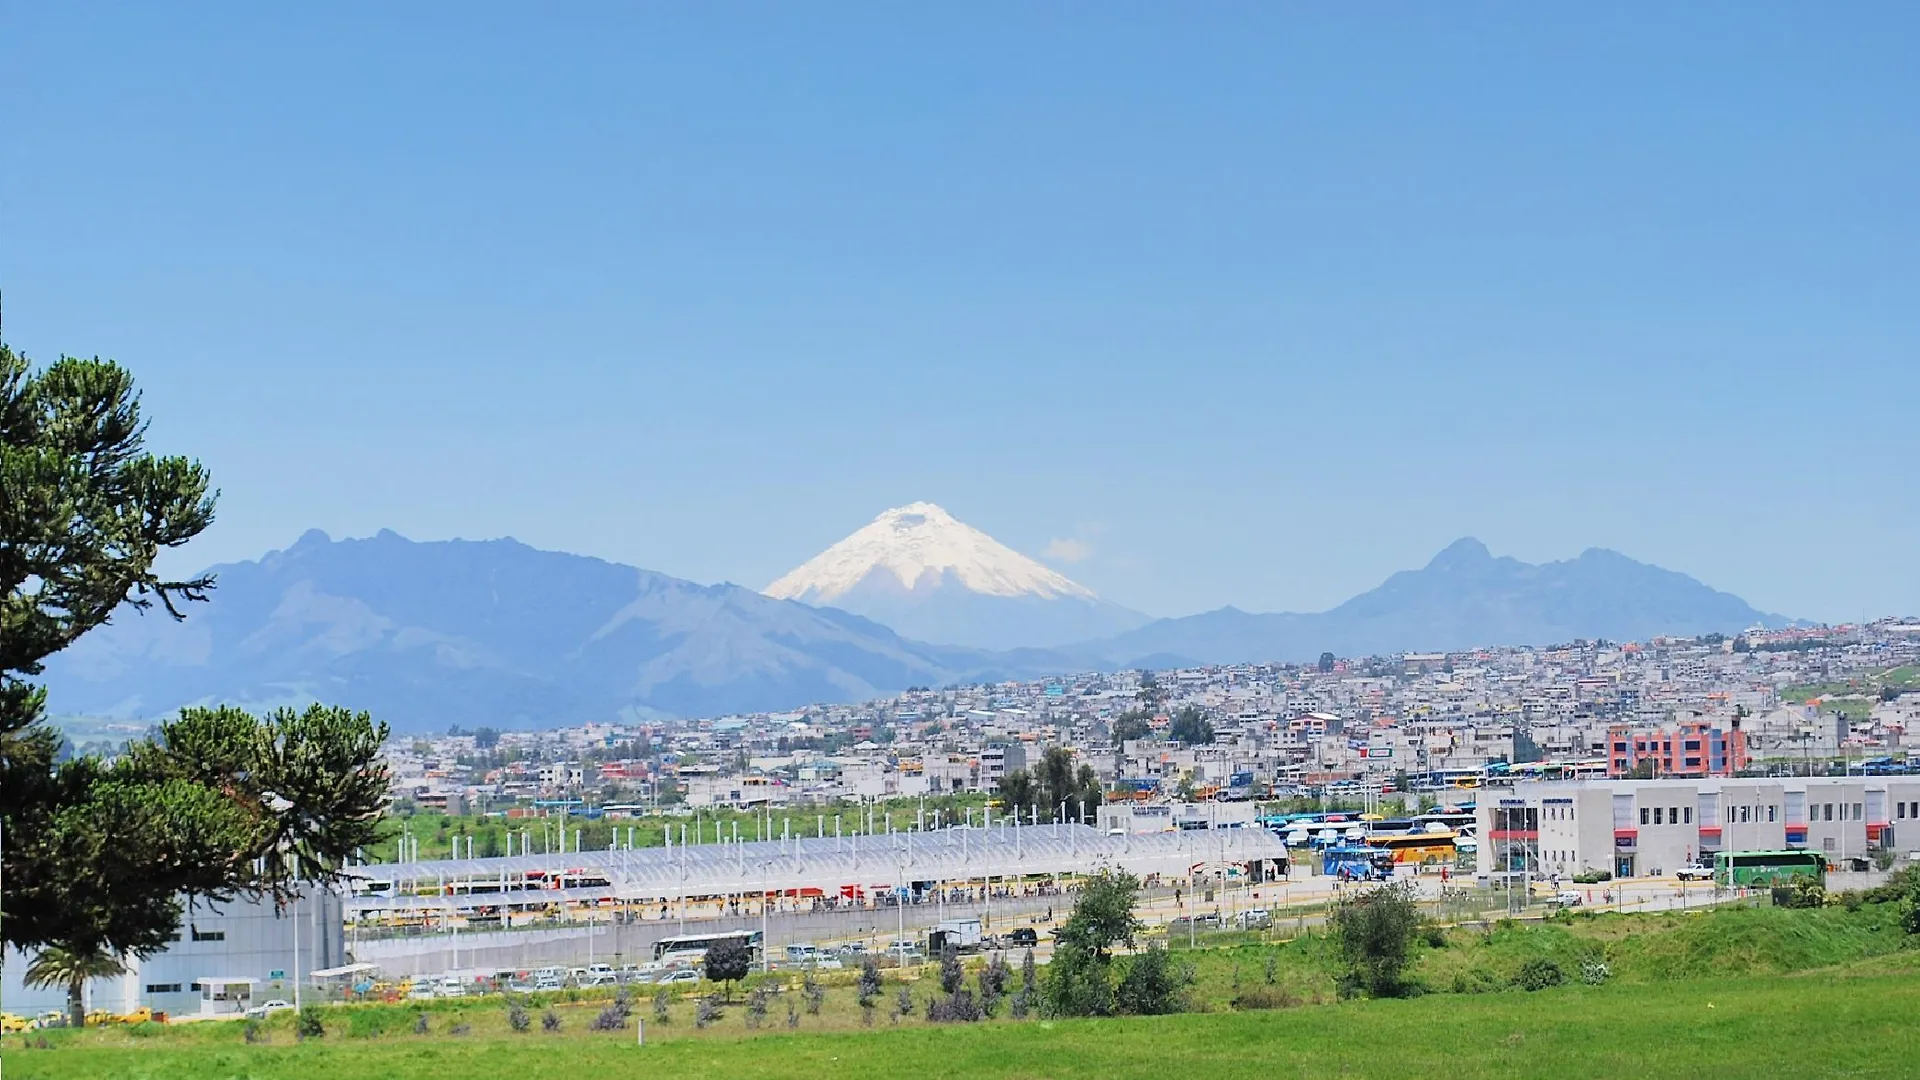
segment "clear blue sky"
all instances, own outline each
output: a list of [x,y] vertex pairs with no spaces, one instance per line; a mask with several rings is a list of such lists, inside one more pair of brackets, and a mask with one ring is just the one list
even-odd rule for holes
[[1077,538],[1090,554],[1063,570],[1111,598],[1155,614],[1326,607],[1468,534],[1534,562],[1601,545],[1687,572],[1771,610],[1830,620],[1920,610],[1920,65],[1920,9],[1910,4],[1392,5],[1158,4],[605,5],[89,5],[9,4],[0,15],[0,272],[9,341],[42,360],[63,352],[119,358],[144,381],[157,447],[202,457],[224,490],[219,521],[184,563],[252,558],[317,526],[339,535],[510,536],[695,578],[762,585],[891,505],[928,498],[1029,554]]

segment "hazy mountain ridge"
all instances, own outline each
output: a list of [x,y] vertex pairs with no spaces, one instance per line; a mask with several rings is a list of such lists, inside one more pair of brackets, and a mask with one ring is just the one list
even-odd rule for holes
[[773,599],[734,585],[702,585],[593,558],[533,549],[512,540],[413,542],[386,531],[370,539],[337,541],[311,531],[289,550],[213,569],[220,580],[208,604],[193,606],[185,623],[127,610],[49,663],[50,708],[57,712],[151,717],[190,703],[219,700],[263,706],[319,699],[375,710],[400,728],[559,724],[649,714],[696,716],[779,709],[809,702],[860,700],[914,685],[1037,674],[1030,666],[969,650],[922,645],[858,615]]
[[400,730],[443,729],[449,725],[550,726],[648,716],[713,716],[875,698],[912,686],[1036,678],[1085,670],[1253,662],[1310,662],[1323,651],[1349,656],[1550,643],[1578,638],[1637,640],[1788,623],[1688,577],[1597,548],[1568,561],[1535,565],[1493,556],[1476,540],[1460,540],[1420,569],[1395,573],[1379,586],[1321,614],[1253,614],[1231,608],[1152,623],[1126,633],[1060,649],[1023,648],[996,653],[916,642],[858,614],[769,597],[734,585],[702,585],[594,558],[539,550],[506,540],[415,542],[385,531],[369,539],[333,541],[317,531],[262,559],[213,568],[220,580],[210,603],[191,606],[185,623],[127,610],[49,662],[46,678],[53,713],[149,720],[189,703],[228,702],[258,707],[322,700],[371,710]]
[[1186,617],[1160,620],[1123,635],[1074,647],[1124,663],[1152,654],[1218,663],[1311,661],[1324,651],[1353,656],[1467,649],[1495,645],[1540,645],[1577,639],[1644,640],[1653,636],[1736,632],[1756,624],[1781,626],[1793,620],[1754,609],[1738,597],[1712,589],[1688,575],[1639,562],[1607,549],[1590,549],[1574,559],[1535,565],[1491,554],[1479,540],[1464,537],[1439,553],[1425,568],[1396,572],[1379,586],[1323,613],[1252,614],[1230,607]]

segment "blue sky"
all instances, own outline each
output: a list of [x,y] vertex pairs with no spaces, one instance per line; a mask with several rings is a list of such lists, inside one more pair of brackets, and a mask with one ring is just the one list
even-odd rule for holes
[[761,586],[891,505],[928,498],[1027,553],[1076,540],[1071,577],[1152,614],[1324,608],[1468,534],[1534,562],[1602,546],[1688,572],[1771,611],[1834,620],[1919,611],[1920,135],[1912,5],[1398,6],[1243,4],[683,5],[327,5],[304,8],[204,5],[11,5],[0,18],[0,264],[9,342],[44,360],[63,352],[119,358],[144,382],[156,447],[202,457],[224,490],[219,522],[181,561],[192,566],[260,555],[316,525],[338,535],[511,536],[691,577]]

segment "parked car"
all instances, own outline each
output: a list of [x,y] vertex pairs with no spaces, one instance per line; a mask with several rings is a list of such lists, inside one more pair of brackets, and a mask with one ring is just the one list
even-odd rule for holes
[[1018,948],[1034,948],[1038,943],[1038,933],[1034,927],[1020,927],[1012,930],[1007,933],[1004,939],[1009,947]]
[[422,980],[412,984],[407,995],[408,1000],[431,1000],[436,997],[434,981]]
[[292,1010],[294,1007],[291,1002],[281,999],[271,999],[253,1006],[245,1011],[245,1016],[254,1019],[264,1019],[278,1012]]
[[1715,877],[1713,866],[1698,864],[1681,867],[1676,873],[1676,877],[1682,881],[1711,880]]
[[576,976],[576,985],[583,987],[614,985],[619,981],[618,974],[610,964],[594,964],[583,970],[579,970]]
[[1580,891],[1564,890],[1557,893],[1551,902],[1560,907],[1569,907],[1580,906],[1583,901],[1583,895]]
[[661,976],[657,981],[657,985],[681,985],[698,983],[701,977],[698,972],[691,969],[680,969]]
[[1235,920],[1238,928],[1246,930],[1259,930],[1269,928],[1272,924],[1271,914],[1265,909],[1256,908],[1238,914]]

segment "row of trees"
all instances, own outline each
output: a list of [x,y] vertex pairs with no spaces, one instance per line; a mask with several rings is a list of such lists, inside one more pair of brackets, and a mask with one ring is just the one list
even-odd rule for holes
[[1048,749],[1032,769],[1014,769],[1001,777],[997,792],[1009,812],[1019,812],[1023,819],[1080,821],[1091,818],[1104,799],[1103,787],[1094,768],[1086,765],[1075,767],[1071,752],[1061,746]]
[[32,682],[47,658],[114,617],[158,609],[178,620],[215,585],[209,576],[170,581],[153,570],[159,552],[185,544],[211,524],[216,496],[198,462],[144,452],[146,426],[131,376],[112,362],[63,358],[41,370],[0,343],[0,709],[1,942],[38,954],[28,973],[36,983],[66,986],[72,1022],[81,1022],[85,980],[119,971],[126,958],[158,952],[177,931],[187,902],[246,898],[288,902],[304,882],[329,881],[353,853],[376,838],[389,781],[378,755],[388,730],[365,714],[321,706],[258,717],[233,708],[188,709],[112,759],[62,756],[59,733],[45,720],[45,691]]

